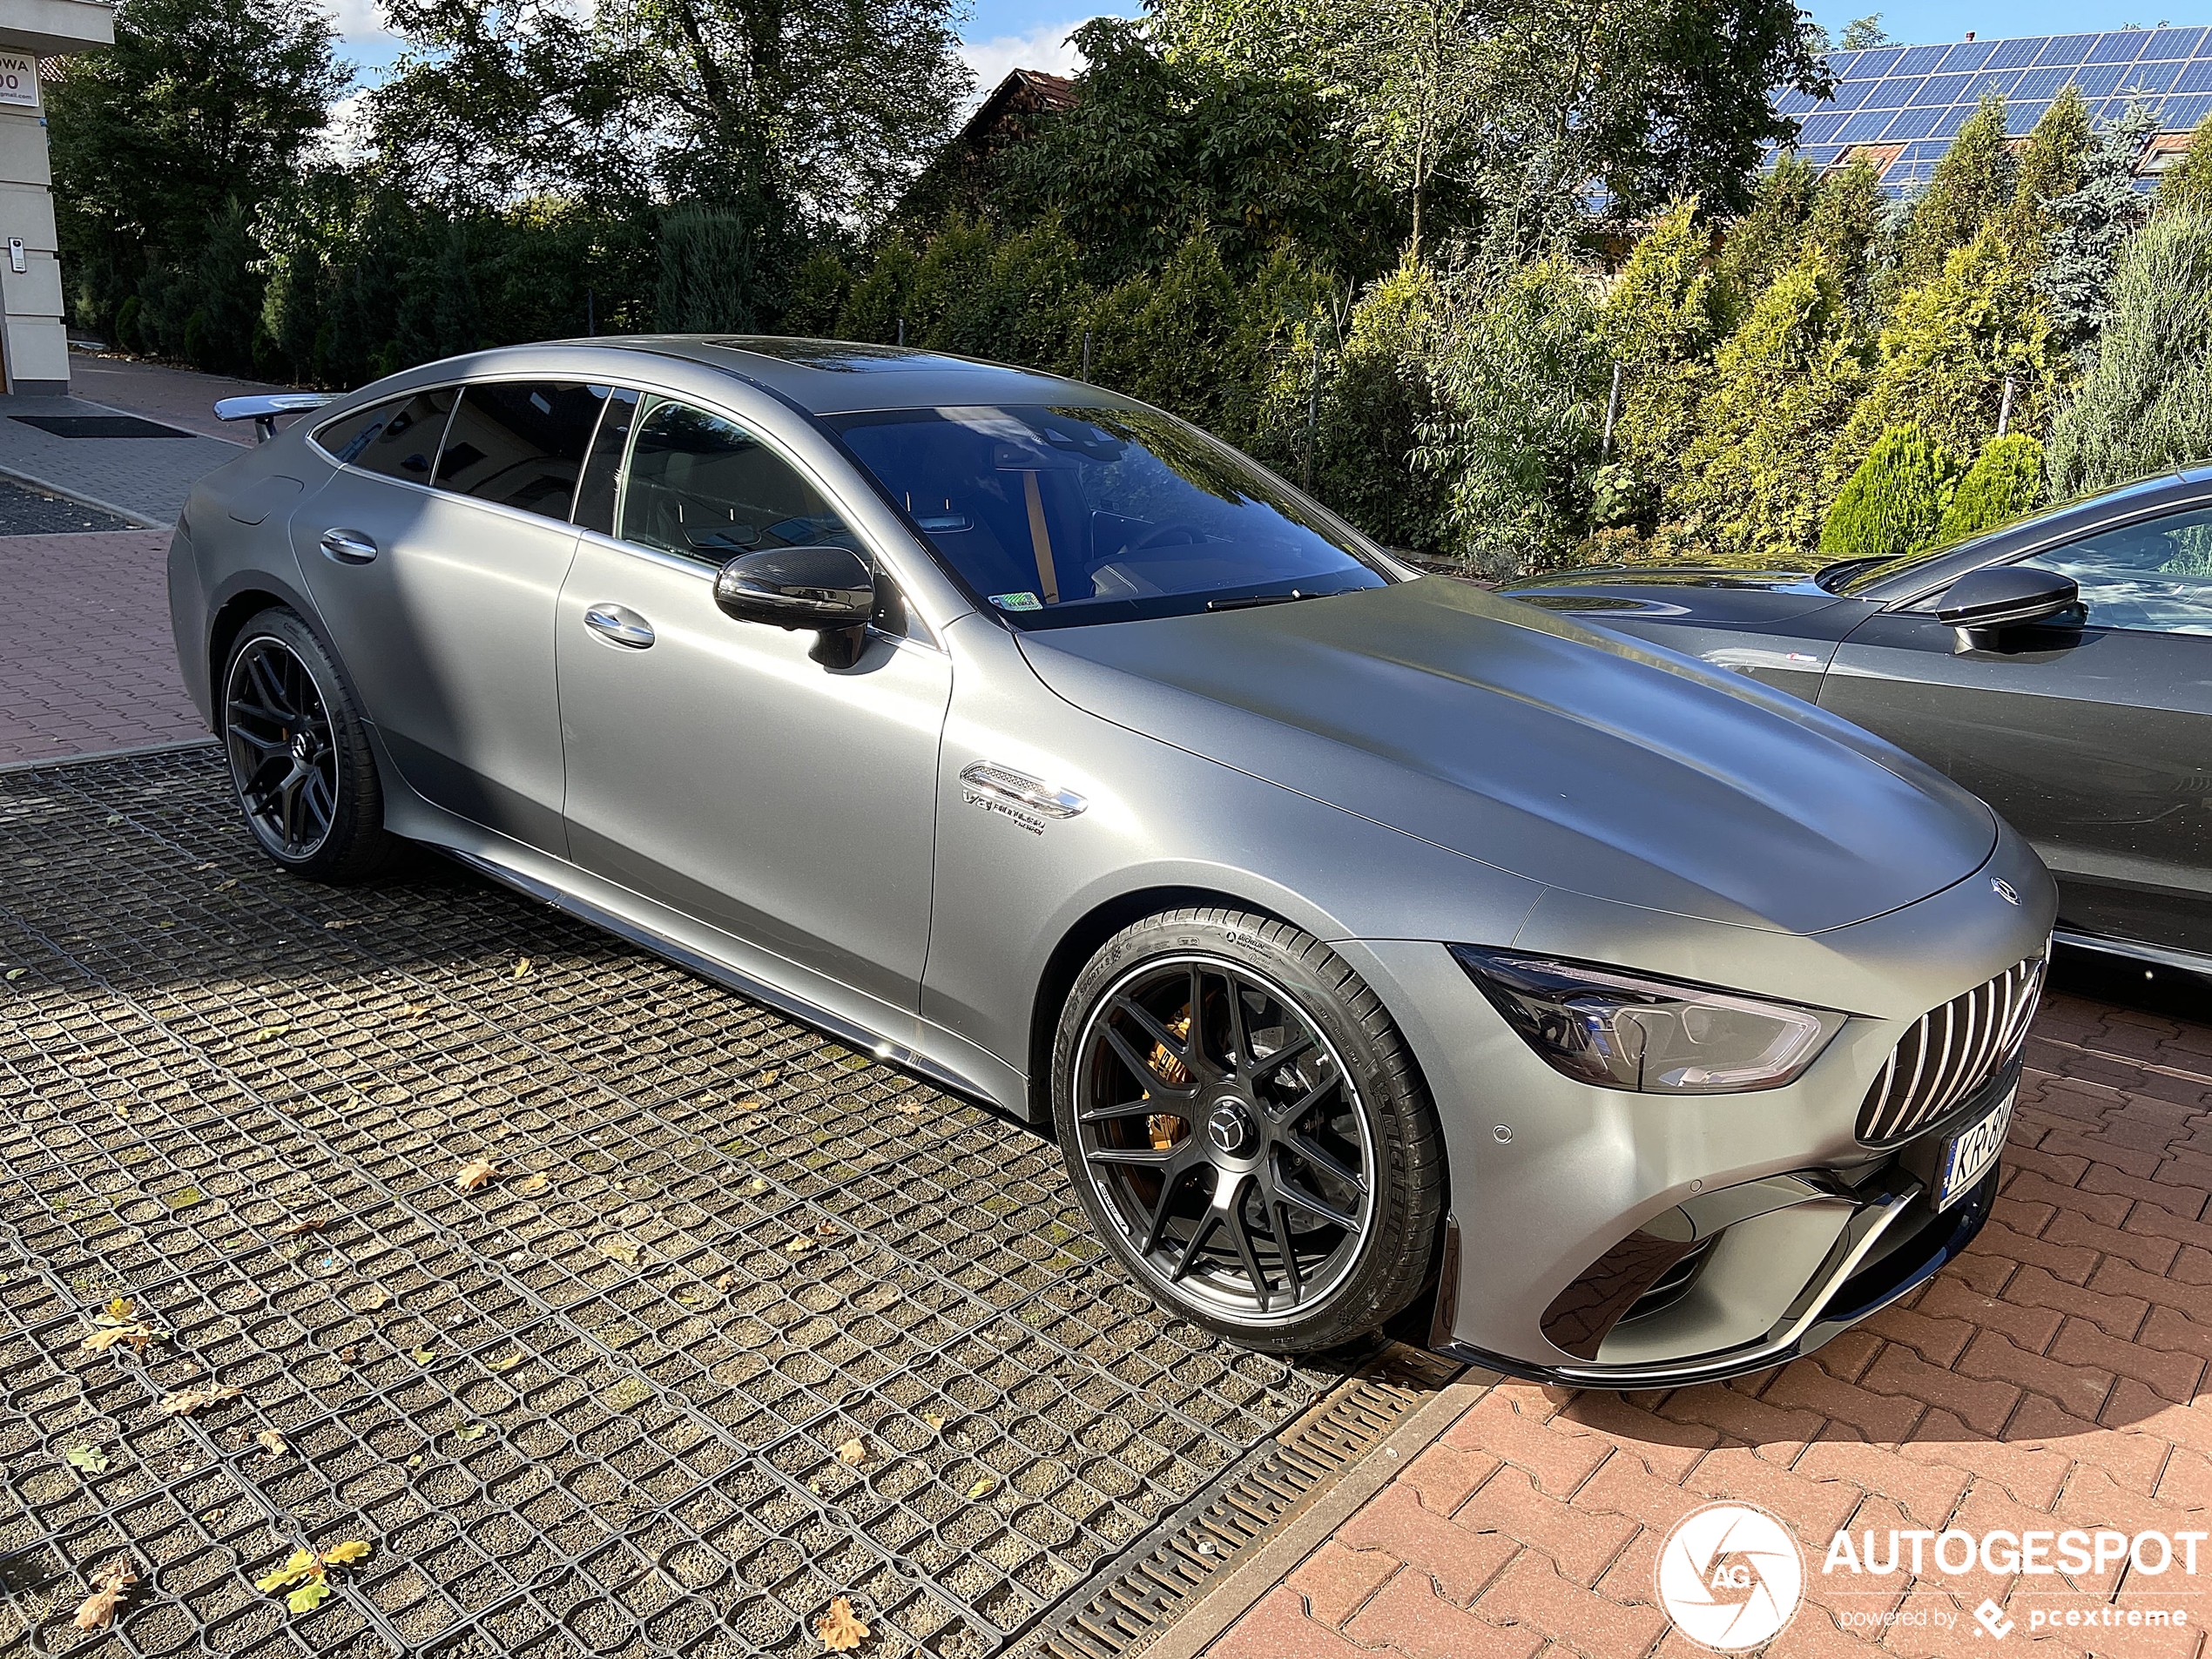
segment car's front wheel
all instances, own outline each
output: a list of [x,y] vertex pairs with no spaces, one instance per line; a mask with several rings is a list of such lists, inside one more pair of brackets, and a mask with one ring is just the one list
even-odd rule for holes
[[1163,1305],[1244,1343],[1281,1352],[1318,1352],[1370,1333],[1408,1305],[1427,1280],[1446,1204],[1441,1129],[1410,1053],[1375,994],[1323,942],[1279,921],[1225,910],[1189,908],[1147,917],[1106,941],[1078,977],[1062,1008],[1053,1053],[1053,1103],[1057,1132],[1083,1205],[1114,1252]]
[[310,628],[292,610],[273,607],[252,617],[232,644],[222,681],[221,733],[235,795],[249,829],[266,853],[283,868],[307,879],[334,884],[361,880],[384,868],[398,843],[382,826],[380,783],[361,721],[342,680]]

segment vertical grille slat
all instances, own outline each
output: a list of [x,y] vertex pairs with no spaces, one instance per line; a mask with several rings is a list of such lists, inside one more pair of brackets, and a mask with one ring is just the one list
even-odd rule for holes
[[1879,1146],[1908,1137],[1936,1122],[1984,1086],[2019,1053],[2040,998],[2046,966],[2044,957],[2029,958],[1921,1016],[1898,1042],[1864,1098],[1855,1133],[1861,1143]]

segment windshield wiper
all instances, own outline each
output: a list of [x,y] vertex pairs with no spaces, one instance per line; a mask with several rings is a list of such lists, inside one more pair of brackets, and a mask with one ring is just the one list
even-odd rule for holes
[[1225,611],[1289,603],[1332,596],[1327,593],[1309,592],[1295,590],[1287,593],[1266,595],[1250,595],[1208,601],[1206,608],[1209,611]]

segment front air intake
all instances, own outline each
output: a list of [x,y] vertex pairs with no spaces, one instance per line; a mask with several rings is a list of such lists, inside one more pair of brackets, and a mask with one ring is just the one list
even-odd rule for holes
[[1865,1097],[1855,1131],[1858,1141],[1871,1147],[1886,1146],[1910,1137],[1939,1120],[1983,1087],[2018,1055],[2038,1002],[2047,967],[2046,957],[2030,958],[1921,1016],[1898,1043]]

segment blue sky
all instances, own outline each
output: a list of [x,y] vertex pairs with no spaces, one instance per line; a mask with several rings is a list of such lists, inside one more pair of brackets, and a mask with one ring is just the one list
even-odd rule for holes
[[[1909,3],[1879,6],[1885,29],[1900,42],[1922,43],[1957,40],[1972,30],[1982,39],[2108,29],[2125,23],[2196,24],[2212,22],[2212,0],[2160,0],[2138,7],[2136,1],[2009,0],[1996,5],[1976,0],[1910,0]],[[1067,72],[1076,66],[1062,41],[1076,23],[1103,10],[1127,16],[1138,15],[1139,5],[1086,6],[1066,0],[974,0],[961,32],[980,84],[987,88],[1015,65]],[[397,43],[381,30],[374,0],[335,0],[344,57],[357,67],[357,85],[370,84],[397,54]],[[1851,18],[1878,7],[1879,0],[1850,0],[1839,4],[1821,0],[1811,8],[1817,18],[1834,33]]]

